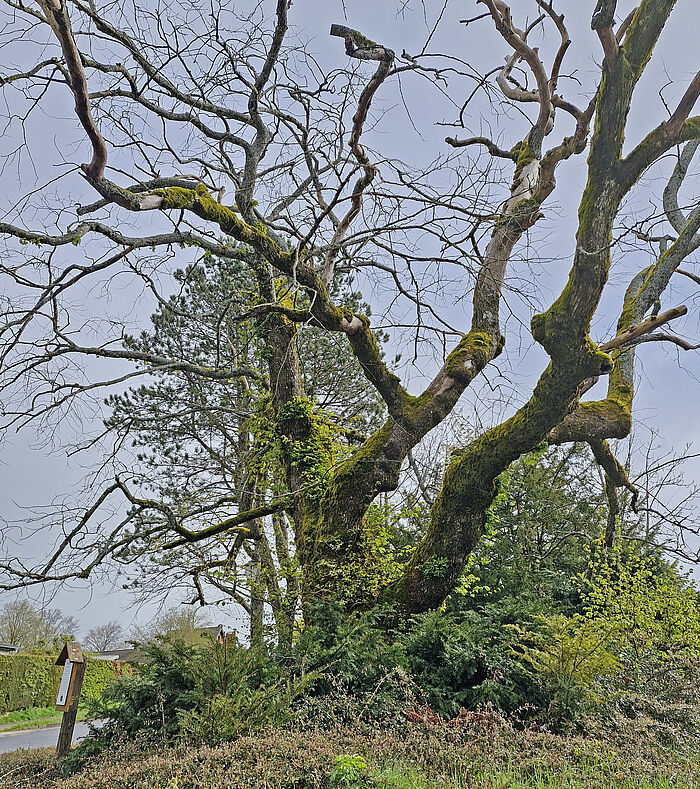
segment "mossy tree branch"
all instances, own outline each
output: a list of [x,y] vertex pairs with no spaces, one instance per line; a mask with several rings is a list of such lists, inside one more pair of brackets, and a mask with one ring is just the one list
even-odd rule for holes
[[[453,456],[434,504],[427,533],[411,559],[403,576],[387,588],[385,598],[412,612],[436,605],[455,584],[467,557],[481,535],[487,509],[495,494],[497,476],[522,453],[531,450],[565,419],[578,400],[581,386],[588,376],[611,373],[610,390],[619,412],[618,431],[628,431],[631,393],[622,364],[613,365],[613,360],[589,339],[590,323],[608,276],[613,223],[622,200],[632,183],[624,186],[616,176],[620,166],[625,127],[634,88],[673,5],[673,0],[660,3],[642,2],[627,31],[621,56],[605,57],[603,77],[596,101],[596,120],[590,148],[588,179],[579,211],[577,247],[567,286],[549,309],[532,319],[532,332],[551,357],[551,363],[539,381],[530,400],[510,420],[486,432],[471,445]],[[508,10],[485,0],[502,34],[513,36]],[[609,428],[609,419],[594,419],[601,406],[588,408],[586,427],[599,422]],[[440,578],[435,578],[429,570],[437,556],[445,566]],[[619,334],[630,331],[632,324],[617,327]]]

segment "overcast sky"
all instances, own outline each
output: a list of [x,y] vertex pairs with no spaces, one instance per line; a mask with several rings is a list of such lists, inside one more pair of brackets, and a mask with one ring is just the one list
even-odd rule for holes
[[[398,52],[417,53],[443,8],[443,2],[394,2],[390,0],[294,0],[290,13],[295,30],[325,67],[337,67],[347,62],[341,41],[327,35],[332,22],[345,23]],[[680,449],[698,437],[700,425],[696,406],[700,359],[697,353],[678,354],[654,342],[640,349],[640,384],[635,402],[635,429],[642,442],[651,430],[659,432],[664,449]],[[8,521],[23,516],[26,508],[49,504],[77,487],[98,458],[94,452],[68,458],[65,447],[57,446],[50,452],[44,438],[29,429],[6,440],[0,468],[0,512]],[[434,85],[405,75],[401,80],[402,96],[395,84],[383,87],[376,106],[386,113],[367,139],[385,154],[416,161],[428,160],[448,148],[443,141],[449,131],[436,123],[454,118],[454,113]],[[666,116],[658,92],[670,79],[676,82],[662,94],[671,104],[682,92],[697,70],[697,0],[680,0],[634,102],[627,139],[631,145]],[[544,281],[538,284],[539,297],[545,301],[555,295],[568,272],[568,260],[573,248],[577,202],[585,176],[585,161],[581,156],[558,170],[558,188],[543,220],[534,231],[530,255],[543,261]],[[480,14],[484,8],[471,0],[449,1],[428,50],[450,52],[485,70],[501,64],[508,50],[487,19],[465,28],[458,20]],[[573,42],[565,71],[573,77],[561,84],[564,92],[591,88],[601,56],[600,46],[588,23],[595,2],[562,0],[554,5],[565,12]],[[153,606],[140,613],[125,610],[131,600],[126,592],[99,583],[92,589],[87,585],[62,591],[51,604],[77,616],[86,629],[114,618],[128,625],[136,615],[145,620],[153,613]],[[651,261],[648,251],[626,252],[619,250],[599,318],[592,329],[596,340],[611,337],[628,273]],[[535,346],[519,362],[519,323],[530,319],[521,301],[515,299],[507,326],[509,351],[512,355],[512,380],[526,394],[544,366],[544,354]],[[686,302],[690,313],[677,328],[691,338],[698,338],[698,305],[690,280],[677,283],[663,308]],[[643,207],[663,186],[655,169],[635,194],[633,207]],[[510,148],[528,128],[525,120],[502,123],[501,146]],[[45,161],[34,148],[38,180],[51,173],[56,153],[56,140],[44,149]],[[480,133],[484,126],[489,108],[477,103],[467,117],[469,132]],[[18,189],[12,170],[1,175],[6,206]],[[417,379],[430,373],[430,363],[422,359],[415,369],[403,370]],[[70,189],[82,190],[84,203],[93,199],[77,176],[70,181]],[[135,307],[136,320],[146,321],[151,307],[146,301]],[[466,325],[461,305],[450,307],[450,320]],[[700,480],[700,465],[689,466],[690,476]],[[633,4],[620,1],[621,17]],[[272,11],[274,0],[265,0],[264,6]],[[64,92],[65,110],[73,104]],[[382,303],[375,305],[375,314],[381,314]],[[222,618],[218,611],[211,615],[217,622]],[[526,3],[514,0],[514,9]],[[0,64],[0,74],[7,70],[6,64]]]

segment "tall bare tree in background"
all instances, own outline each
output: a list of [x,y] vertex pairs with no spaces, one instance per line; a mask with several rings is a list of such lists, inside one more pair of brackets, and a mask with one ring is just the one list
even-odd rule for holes
[[80,629],[79,624],[73,616],[63,614],[59,609],[40,608],[29,601],[18,599],[4,605],[0,611],[0,641],[6,644],[15,646],[24,651],[53,650],[60,648],[64,641],[77,637]]
[[114,649],[122,645],[124,634],[122,626],[116,620],[111,620],[103,624],[96,626],[90,629],[86,635],[84,645],[87,649],[99,652],[104,652],[110,649]]
[[[556,3],[534,0],[513,10],[500,0],[482,0],[464,35],[480,25],[509,49],[505,65],[474,80],[469,66],[455,55],[398,54],[351,28],[334,24],[330,35],[345,41],[336,70],[324,71],[288,32],[295,8],[288,0],[261,3],[243,20],[223,6],[204,17],[195,4],[164,10],[69,0],[40,0],[30,7],[7,0],[4,50],[11,63],[14,41],[31,42],[37,61],[3,73],[4,91],[15,118],[28,125],[43,108],[73,109],[91,149],[79,194],[32,192],[16,202],[13,216],[0,225],[6,248],[0,270],[5,280],[1,375],[6,428],[73,413],[78,398],[99,387],[154,373],[237,388],[240,413],[246,389],[259,387],[270,406],[261,422],[231,416],[231,443],[264,437],[245,472],[239,469],[234,493],[178,507],[149,494],[148,480],[125,471],[103,486],[84,509],[67,508],[51,520],[59,536],[47,561],[32,564],[7,556],[1,565],[3,588],[86,577],[106,562],[140,550],[166,555],[203,545],[222,575],[232,572],[241,547],[267,527],[272,540],[291,524],[301,579],[301,603],[307,617],[317,599],[341,599],[350,609],[388,601],[406,613],[438,606],[453,588],[482,532],[499,476],[516,458],[542,444],[588,443],[605,474],[610,514],[606,540],[614,538],[618,489],[634,489],[607,441],[630,435],[638,345],[663,340],[686,350],[692,345],[665,328],[687,311],[684,305],[660,308],[672,277],[700,243],[700,207],[681,198],[700,136],[700,118],[691,114],[700,90],[700,72],[690,81],[666,119],[626,150],[623,146],[630,107],[644,98],[636,90],[676,0],[643,0],[637,5],[601,0],[590,13],[600,43],[598,80],[567,97],[561,86],[570,33]],[[587,153],[588,163],[568,281],[555,300],[532,316],[530,331],[550,359],[531,393],[506,420],[464,438],[449,460],[418,546],[404,565],[391,561],[382,530],[380,496],[395,490],[414,449],[451,414],[466,391],[483,379],[504,347],[501,312],[507,274],[529,230],[549,215],[559,164]],[[161,305],[167,300],[170,258],[189,261],[212,257],[243,262],[255,285],[246,302],[235,288],[223,295],[209,325],[221,350],[204,364],[191,343],[156,348],[134,342],[107,308],[123,282],[140,282]],[[454,97],[457,108],[482,91],[529,118],[525,135],[502,130],[506,145],[483,136],[447,137],[443,154],[421,169],[398,161],[387,139],[379,152],[364,143],[373,109],[398,80],[426,78]],[[659,245],[656,259],[636,272],[620,295],[616,335],[594,340],[589,332],[608,281],[615,228],[621,223],[621,206],[645,172],[669,154],[673,160],[663,197],[664,212],[628,230],[644,243]],[[302,369],[314,347],[301,341],[309,331],[323,332],[353,357],[383,405],[385,421],[369,435],[323,410],[305,388]],[[341,279],[358,271],[382,286],[385,301],[406,303],[417,317],[406,324],[416,353],[427,359],[442,347],[443,363],[421,392],[401,379],[383,353],[371,320],[342,296]],[[262,344],[260,369],[231,340],[230,321],[249,321]],[[430,298],[445,289],[471,304],[471,317],[453,325]],[[264,455],[279,464],[278,487],[252,485],[253,458]],[[86,312],[83,296],[92,282],[99,283],[105,308]],[[57,140],[56,150],[68,172],[74,148]],[[599,399],[582,398],[605,375],[608,393]],[[23,161],[24,143],[6,153],[6,165]],[[119,496],[129,507],[125,512],[104,513]],[[201,575],[190,565],[192,583],[202,596]],[[546,291],[534,277],[529,286],[541,301]]]

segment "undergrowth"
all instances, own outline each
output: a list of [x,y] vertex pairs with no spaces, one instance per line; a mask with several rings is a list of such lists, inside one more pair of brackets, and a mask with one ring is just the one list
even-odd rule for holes
[[593,724],[585,735],[559,735],[531,729],[520,730],[493,715],[458,726],[396,722],[392,728],[371,728],[362,733],[348,727],[329,730],[269,730],[215,746],[162,746],[138,740],[117,744],[85,760],[77,772],[70,774],[49,750],[0,755],[0,789],[210,789],[359,789],[444,787],[448,789],[555,789],[689,789],[700,785],[700,755],[695,741],[670,748],[657,737],[654,721],[645,718],[608,725]]

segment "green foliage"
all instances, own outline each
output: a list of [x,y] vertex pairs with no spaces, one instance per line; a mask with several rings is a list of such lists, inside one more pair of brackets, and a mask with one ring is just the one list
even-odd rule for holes
[[332,789],[363,789],[366,785],[364,778],[364,774],[367,768],[367,763],[363,757],[358,755],[343,754],[335,758],[333,764],[333,768],[329,775],[329,784]]
[[[534,622],[539,609],[528,608],[526,603],[511,598],[484,607],[481,611],[461,612],[436,611],[421,615],[387,629],[384,623],[397,621],[391,610],[378,610],[344,617],[340,606],[327,604],[314,612],[314,626],[304,629],[297,645],[297,661],[314,668],[326,668],[311,690],[316,695],[332,694],[339,689],[358,698],[372,697],[370,707],[360,704],[366,718],[386,720],[411,697],[447,718],[455,717],[463,706],[471,710],[488,702],[512,713],[527,704],[543,706],[546,702],[541,690],[533,683],[531,674],[512,650],[518,635],[511,626],[520,622]],[[401,682],[387,681],[386,677],[401,678]]]
[[30,707],[42,707],[54,704],[60,680],[60,668],[54,665],[56,657],[23,655],[2,655],[0,659],[0,711],[7,712]]
[[475,611],[455,612],[436,611],[415,618],[401,635],[408,673],[425,694],[432,709],[448,718],[455,717],[461,708],[474,709],[486,703],[513,714],[524,708],[542,705],[545,700],[512,650],[518,639],[513,624],[534,621],[538,610],[528,599],[505,598]]
[[652,653],[659,662],[700,657],[700,609],[697,592],[692,585],[679,575],[676,569],[653,556],[626,555],[617,547],[613,552],[596,551],[591,560],[589,571],[580,581],[586,615],[591,620],[607,627],[610,639],[620,651],[627,651],[639,657]]
[[85,671],[81,693],[81,705],[89,706],[94,701],[99,700],[107,687],[114,681],[117,676],[130,675],[131,671],[129,666],[125,666],[112,660],[89,659]]
[[334,556],[332,560],[321,559],[316,561],[315,567],[317,571],[322,571],[336,593],[336,602],[345,604],[346,608],[356,607],[361,608],[369,601],[375,602],[383,587],[399,574],[401,567],[393,542],[391,526],[388,521],[386,508],[373,504],[368,509],[363,518],[362,525],[352,551],[345,551],[342,545],[330,543],[332,550],[326,552],[343,557],[340,561]]
[[543,611],[570,615],[580,610],[580,595],[576,578],[587,570],[590,543],[604,531],[604,498],[596,466],[586,446],[574,445],[568,448],[540,448],[516,461],[498,480],[498,493],[488,512],[484,536],[471,557],[457,589],[461,596],[447,603],[452,607],[472,607],[507,596],[528,596],[542,601]]
[[313,691],[322,694],[330,691],[337,682],[352,694],[372,689],[386,673],[401,663],[401,650],[399,645],[390,641],[381,625],[382,616],[386,613],[380,609],[347,615],[341,603],[326,601],[315,605],[313,612],[313,624],[305,627],[301,633],[295,646],[295,658],[298,664],[308,666],[317,670],[325,669],[314,686]]
[[582,610],[568,617],[560,613],[539,617],[530,628],[516,627],[519,643],[513,648],[532,672],[534,682],[548,699],[547,718],[554,727],[563,728],[579,721],[584,713],[606,708],[631,709],[631,705],[659,711],[658,702],[663,694],[667,712],[682,696],[689,697],[685,686],[690,678],[696,676],[700,658],[700,615],[696,590],[679,575],[674,567],[655,556],[642,556],[635,551],[616,546],[611,552],[596,544],[586,572],[577,578]]
[[446,557],[431,557],[423,564],[422,569],[423,575],[427,578],[439,578],[444,577],[447,571],[448,561]]
[[522,656],[522,660],[531,667],[536,681],[541,684],[544,695],[549,701],[546,712],[549,722],[559,730],[579,719],[589,703],[599,700],[597,692],[601,678],[616,674],[620,669],[620,661],[607,647],[607,629],[604,624],[579,615],[569,618],[561,614],[540,619],[540,629],[525,632],[518,628],[521,643],[514,649]]
[[300,679],[274,665],[264,651],[214,642],[195,644],[177,640],[161,639],[157,642],[141,646],[146,662],[135,676],[120,678],[90,708],[92,716],[108,719],[108,724],[97,732],[97,738],[105,743],[120,737],[142,737],[167,741],[180,740],[212,744],[231,739],[271,724],[280,725],[287,721],[291,713],[292,702],[316,676],[312,671]]
[[[384,408],[344,340],[309,324],[295,327],[304,395],[293,399],[274,415],[267,363],[273,351],[266,345],[269,316],[254,311],[263,300],[252,268],[240,260],[205,255],[175,275],[178,291],[157,307],[148,330],[125,340],[127,350],[150,353],[214,371],[248,370],[246,377],[208,379],[171,370],[154,370],[147,384],[108,398],[112,413],[106,425],[131,441],[137,458],[131,477],[173,510],[184,525],[194,530],[225,520],[250,506],[249,497],[263,501],[287,494],[287,470],[299,471],[304,492],[311,501],[322,493],[330,467],[349,451],[349,445],[377,424]],[[154,588],[155,579],[178,577],[189,584],[192,564],[199,568],[197,578],[206,598],[220,598],[222,588],[236,590],[233,597],[250,598],[253,583],[257,598],[265,598],[278,579],[279,596],[285,599],[283,616],[288,615],[288,631],[292,627],[298,569],[288,537],[273,540],[268,523],[256,524],[245,537],[247,549],[259,560],[263,552],[255,542],[267,539],[273,566],[258,571],[256,583],[242,567],[251,556],[240,545],[238,557],[231,558],[228,540],[219,536],[204,544],[212,564],[202,568],[201,558],[186,550],[161,551],[161,542],[140,535],[151,534],[155,513],[134,513],[132,539],[116,557],[128,567],[129,586]],[[280,305],[299,310],[309,309],[308,297],[285,277],[275,280],[275,298]],[[333,296],[352,310],[364,308],[349,278],[335,285]],[[170,569],[170,574],[151,572],[154,561]]]

